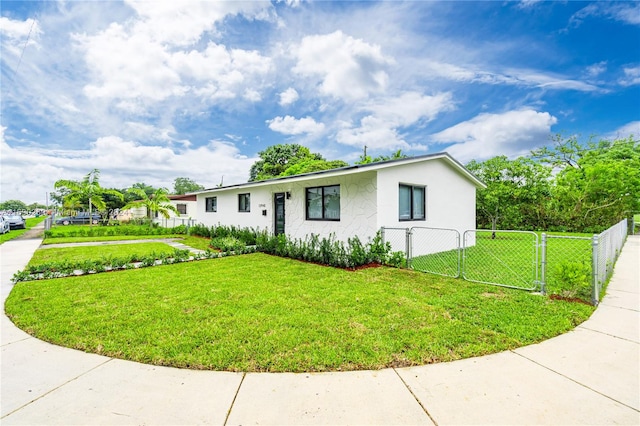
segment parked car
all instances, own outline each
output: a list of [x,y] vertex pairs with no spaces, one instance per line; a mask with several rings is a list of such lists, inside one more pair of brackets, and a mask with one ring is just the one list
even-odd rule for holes
[[10,229],[9,222],[2,216],[0,216],[0,234],[4,234],[10,231]]
[[95,213],[91,215],[91,220],[88,212],[81,212],[74,216],[69,216],[61,217],[55,220],[56,224],[68,225],[73,224],[87,224],[91,223],[96,224],[102,219],[99,214]]
[[26,222],[24,218],[20,215],[12,214],[14,215],[7,215],[3,218],[8,222],[10,229],[26,229]]

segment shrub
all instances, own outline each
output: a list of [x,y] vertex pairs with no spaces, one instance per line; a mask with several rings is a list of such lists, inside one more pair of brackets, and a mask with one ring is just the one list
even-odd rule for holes
[[390,260],[394,261],[393,266],[399,266],[404,263],[404,255],[400,258],[391,254],[391,248],[389,244],[384,244],[379,233],[365,246],[357,236],[349,239],[346,246],[343,242],[335,239],[335,235],[331,234],[328,238],[320,239],[318,235],[313,234],[309,235],[303,240],[291,240],[284,235],[273,236],[264,232],[257,235],[256,244],[256,250],[270,254],[338,267],[355,267],[373,263],[386,263]]
[[590,263],[585,261],[563,261],[553,268],[550,278],[555,282],[558,288],[560,296],[571,298],[577,297],[583,299],[590,300],[591,294],[591,276],[592,272]]
[[212,248],[218,249],[223,252],[238,252],[243,250],[246,245],[243,241],[235,237],[229,236],[224,237],[217,237],[212,239],[210,244]]

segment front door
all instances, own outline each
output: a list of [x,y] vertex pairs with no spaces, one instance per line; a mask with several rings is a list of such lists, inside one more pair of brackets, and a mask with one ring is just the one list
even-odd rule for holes
[[274,196],[274,210],[275,214],[274,221],[275,219],[274,227],[274,231],[275,235],[284,234],[285,232],[285,193],[275,193]]

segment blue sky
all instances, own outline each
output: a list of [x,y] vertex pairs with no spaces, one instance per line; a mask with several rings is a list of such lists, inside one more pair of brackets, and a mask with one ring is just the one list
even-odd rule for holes
[[442,2],[214,1],[3,1],[0,20],[1,49],[1,200],[43,201],[57,179],[79,179],[94,168],[100,169],[102,186],[123,188],[137,182],[170,188],[175,177],[188,177],[207,187],[244,182],[259,151],[278,143],[299,143],[329,158],[355,162],[366,144],[371,155],[388,154],[400,149],[411,156],[446,151],[464,163],[504,154],[513,158],[550,143],[552,134],[577,135],[580,139],[640,136],[640,6],[639,2],[455,1]]

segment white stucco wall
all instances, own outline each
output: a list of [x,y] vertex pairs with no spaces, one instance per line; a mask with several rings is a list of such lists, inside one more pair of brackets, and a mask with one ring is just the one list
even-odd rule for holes
[[[419,227],[438,228],[449,228],[457,230],[462,235],[465,230],[475,229],[475,185],[448,164],[443,158],[430,161],[387,168],[378,171],[378,227],[405,228]],[[404,221],[399,221],[399,186],[400,183],[426,186],[426,220]],[[438,236],[430,239],[429,244],[419,243],[414,239],[414,246],[413,256],[452,249],[455,244],[454,234],[443,232],[438,234],[431,232],[422,232],[423,235]],[[404,250],[404,241],[401,232],[393,231],[393,250]]]
[[[363,242],[374,236],[377,229],[376,200],[376,173],[373,171],[332,177],[309,177],[301,181],[286,180],[262,185],[224,189],[198,194],[196,208],[198,221],[207,226],[220,225],[231,225],[257,228],[272,233],[274,225],[274,193],[289,192],[292,196],[285,200],[285,232],[291,238],[303,238],[312,233],[317,234],[321,237],[327,237],[333,233],[337,239],[345,241],[356,234]],[[325,186],[340,185],[340,221],[306,220],[305,189],[309,187]],[[238,212],[238,195],[242,193],[251,193],[251,212]],[[205,212],[205,198],[217,196],[217,212]],[[265,217],[262,213],[263,209],[267,212]]]

